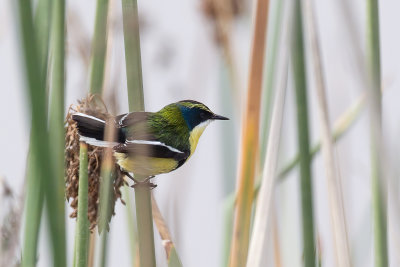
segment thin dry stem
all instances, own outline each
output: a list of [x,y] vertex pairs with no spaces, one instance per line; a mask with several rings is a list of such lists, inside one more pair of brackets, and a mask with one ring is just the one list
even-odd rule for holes
[[172,242],[172,238],[168,228],[164,219],[160,211],[155,198],[153,194],[151,194],[152,205],[153,217],[154,223],[155,223],[160,235],[162,241],[162,245],[164,246],[167,256],[168,261],[169,260],[172,247],[174,247],[174,243]]
[[253,198],[253,190],[258,150],[259,142],[258,138],[259,132],[260,103],[264,61],[267,21],[269,5],[269,0],[257,0],[255,8],[253,40],[252,46],[248,90],[247,103],[244,115],[240,156],[239,163],[238,180],[237,205],[236,214],[234,222],[233,238],[232,243],[229,267],[243,267],[246,263],[249,243],[250,225],[250,221]]

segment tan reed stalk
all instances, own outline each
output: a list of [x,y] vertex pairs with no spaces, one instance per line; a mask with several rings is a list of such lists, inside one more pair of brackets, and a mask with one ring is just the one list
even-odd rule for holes
[[261,92],[263,73],[265,44],[269,3],[269,0],[257,0],[255,5],[254,20],[253,36],[247,96],[247,102],[243,118],[242,127],[242,136],[239,165],[238,176],[237,204],[234,221],[233,236],[229,265],[231,267],[240,267],[246,265],[249,244],[251,212],[253,200],[253,190],[258,151],[258,145]]

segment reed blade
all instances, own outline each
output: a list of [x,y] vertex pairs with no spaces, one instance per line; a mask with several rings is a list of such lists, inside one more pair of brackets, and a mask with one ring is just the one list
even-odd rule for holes
[[368,89],[369,111],[371,126],[370,130],[371,134],[371,154],[372,198],[374,233],[375,267],[387,267],[388,265],[387,212],[387,182],[384,170],[382,165],[384,156],[382,130],[382,107],[381,84],[380,43],[379,20],[379,8],[377,0],[368,0],[367,3],[367,59]]
[[88,265],[89,230],[88,211],[88,156],[87,152],[88,148],[86,143],[80,142],[80,155],[79,178],[78,201],[78,208],[76,229],[75,236],[75,246],[74,267],[84,267]]
[[[144,111],[144,97],[142,79],[142,72],[140,46],[139,22],[138,17],[138,8],[136,0],[122,0],[125,48],[126,70],[129,107],[130,111]],[[135,190],[136,216],[137,220],[138,234],[139,256],[141,266],[156,267],[154,240],[153,219],[151,201],[151,193],[149,188],[138,186]],[[147,177],[135,177],[140,180]],[[136,251],[131,252],[136,254]]]
[[315,266],[315,242],[314,229],[313,206],[312,184],[311,173],[311,161],[309,139],[309,129],[307,95],[306,70],[304,50],[302,9],[301,6],[302,2],[300,0],[296,0],[295,5],[294,28],[294,35],[292,41],[292,60],[296,97],[297,114],[298,136],[298,142],[300,157],[299,156],[300,170],[300,183],[301,195],[302,217],[303,240],[304,258],[305,266]]
[[243,117],[242,136],[238,175],[238,180],[237,203],[234,222],[233,235],[229,264],[230,267],[243,267],[246,263],[249,243],[250,231],[250,225],[253,197],[253,193],[256,165],[258,161],[259,133],[260,105],[261,91],[263,75],[265,44],[268,16],[269,4],[269,0],[256,0],[253,34],[252,48],[250,61],[250,66],[246,108]]

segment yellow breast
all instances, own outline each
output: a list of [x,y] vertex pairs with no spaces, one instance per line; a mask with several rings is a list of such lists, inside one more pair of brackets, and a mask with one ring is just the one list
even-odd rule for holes
[[210,121],[206,121],[198,125],[191,131],[189,139],[190,143],[190,155],[189,157],[193,154],[196,148],[200,137],[207,126],[209,125]]

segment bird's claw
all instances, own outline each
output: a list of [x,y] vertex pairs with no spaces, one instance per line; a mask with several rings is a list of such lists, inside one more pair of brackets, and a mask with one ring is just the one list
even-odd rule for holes
[[154,178],[156,176],[150,176],[145,179],[142,181],[140,181],[136,179],[128,173],[124,173],[127,177],[134,181],[134,184],[130,187],[134,188],[141,187],[145,187],[150,188],[151,191],[153,189],[158,186],[157,185],[153,183],[150,182],[150,179]]
[[157,185],[153,183],[149,182],[146,178],[146,180],[141,182],[136,182],[130,187],[135,188],[141,187],[148,188],[151,190],[158,186]]

